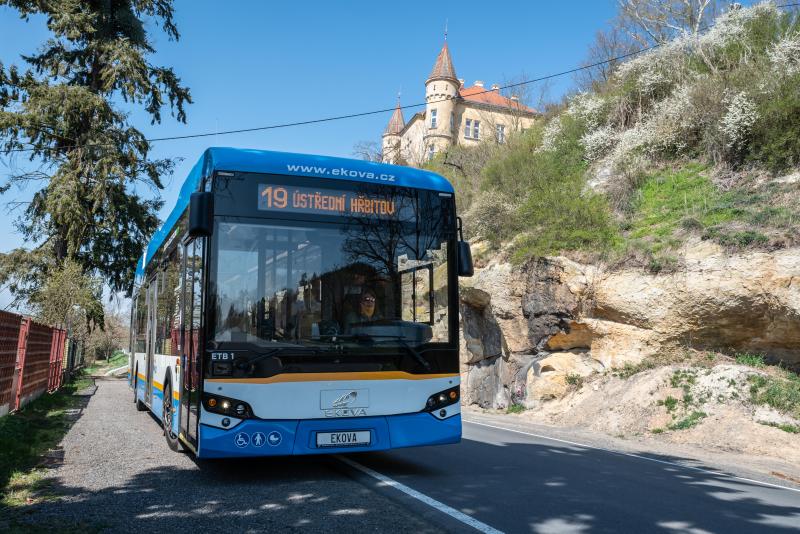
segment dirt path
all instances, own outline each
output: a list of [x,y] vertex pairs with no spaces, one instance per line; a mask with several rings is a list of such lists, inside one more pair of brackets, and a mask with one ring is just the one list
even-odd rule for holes
[[82,415],[63,440],[64,463],[53,471],[53,492],[64,497],[32,506],[24,521],[78,531],[207,532],[324,531],[348,532],[355,529],[374,532],[396,531],[398,524],[405,530],[420,532],[439,531],[431,524],[425,523],[403,506],[349,477],[336,460],[318,457],[279,458],[195,463],[190,455],[170,452],[155,419],[147,413],[137,412],[132,404],[132,394],[123,380],[97,380],[98,388]]

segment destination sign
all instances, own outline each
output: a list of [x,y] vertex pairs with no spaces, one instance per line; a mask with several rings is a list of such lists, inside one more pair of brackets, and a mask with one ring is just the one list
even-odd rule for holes
[[385,218],[397,218],[398,208],[407,213],[408,208],[402,210],[396,198],[386,195],[372,195],[354,191],[349,191],[267,184],[258,184],[258,209],[265,211],[335,215],[370,216]]

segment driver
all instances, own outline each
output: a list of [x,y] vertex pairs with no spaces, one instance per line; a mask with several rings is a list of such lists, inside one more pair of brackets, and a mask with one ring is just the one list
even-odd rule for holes
[[376,294],[373,289],[365,288],[361,293],[359,298],[357,311],[349,311],[344,320],[345,326],[345,331],[349,331],[352,326],[361,324],[379,319],[379,314],[377,310]]

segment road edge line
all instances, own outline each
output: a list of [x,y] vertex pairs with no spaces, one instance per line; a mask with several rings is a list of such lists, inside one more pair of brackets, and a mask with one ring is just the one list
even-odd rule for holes
[[475,529],[485,534],[504,534],[503,532],[492,527],[468,515],[453,508],[391,478],[341,455],[335,455],[336,458],[351,467],[389,486],[394,488],[419,501],[449,516],[454,519]]
[[730,474],[720,471],[716,471],[653,458],[637,454],[590,445],[519,430],[498,426],[488,424],[466,419],[461,419],[467,423],[507,431],[567,444],[611,453],[640,459],[696,471],[719,476],[723,476],[738,480],[770,487],[787,490],[800,493],[800,489],[780,485]]

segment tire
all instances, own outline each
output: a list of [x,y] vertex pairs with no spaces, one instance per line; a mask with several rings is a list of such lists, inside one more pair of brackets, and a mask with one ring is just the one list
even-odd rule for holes
[[167,443],[170,449],[176,452],[182,452],[183,448],[177,436],[172,431],[172,424],[175,414],[173,410],[172,397],[172,392],[171,379],[166,379],[163,392],[162,415],[162,425]]
[[134,395],[134,401],[137,411],[146,411],[147,407],[138,397],[138,366],[134,374],[134,389],[133,387]]

